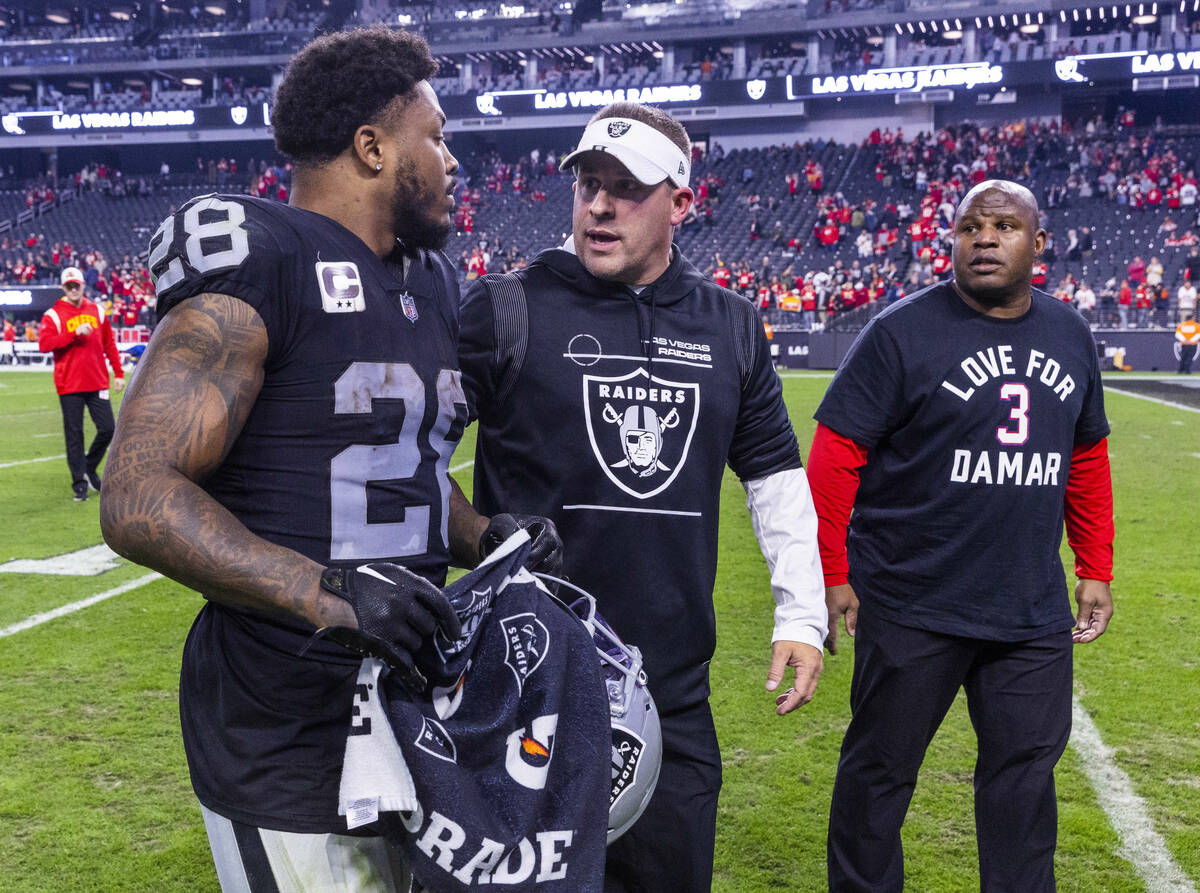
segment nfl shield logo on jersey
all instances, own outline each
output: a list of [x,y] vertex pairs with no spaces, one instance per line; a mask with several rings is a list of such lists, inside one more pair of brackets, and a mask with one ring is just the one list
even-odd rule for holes
[[364,292],[358,267],[352,262],[316,262],[316,270],[324,312],[338,313],[361,312],[365,310]]
[[696,425],[699,390],[698,383],[681,383],[650,376],[643,367],[622,377],[583,376],[585,421],[594,454],[608,478],[625,493],[640,499],[650,498],[664,491],[675,479],[686,460]]
[[414,297],[407,292],[403,292],[400,296],[401,307],[405,316],[410,322],[415,324],[418,319],[418,313]]

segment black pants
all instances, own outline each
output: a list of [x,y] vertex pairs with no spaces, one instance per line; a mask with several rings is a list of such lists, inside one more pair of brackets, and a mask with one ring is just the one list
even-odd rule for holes
[[1072,642],[1069,630],[1029,641],[1009,643],[946,636],[890,623],[865,608],[859,615],[851,696],[852,720],[844,738],[833,795],[827,853],[830,891],[900,891],[904,880],[900,831],[927,747],[961,687],[966,690],[969,713],[979,741],[974,780],[976,829],[982,892],[987,893],[1052,893],[1055,888],[1053,863],[1058,826],[1053,770],[1067,743],[1071,722]]
[[646,809],[633,827],[607,849],[604,893],[707,893],[711,889],[718,794],[721,786],[721,760],[711,713],[707,702],[663,718],[663,763],[655,792]]
[[1190,374],[1193,361],[1197,353],[1197,345],[1191,344],[1182,344],[1180,347],[1180,362],[1177,372],[1184,374]]
[[[112,439],[115,425],[110,400],[106,397],[101,397],[99,391],[63,394],[59,397],[62,412],[67,461],[71,473],[73,486],[86,485],[86,471],[98,467]],[[85,405],[97,430],[95,437],[85,453],[84,448],[83,413]]]

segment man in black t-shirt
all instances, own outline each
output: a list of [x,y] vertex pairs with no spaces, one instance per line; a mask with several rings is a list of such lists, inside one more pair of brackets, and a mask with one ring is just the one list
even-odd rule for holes
[[445,254],[457,164],[443,138],[444,115],[429,82],[438,67],[421,38],[380,26],[326,35],[305,47],[290,64],[272,111],[277,147],[296,161],[291,205],[237,195],[197,197],[164,221],[151,240],[149,258],[161,319],[121,413],[101,501],[103,535],[119,553],[200,591],[206,599],[185,644],[180,685],[181,724],[192,782],[203,811],[219,879],[225,889],[408,890],[406,867],[372,822],[348,836],[346,817],[338,814],[338,789],[361,654],[383,658],[412,690],[423,691],[419,648],[436,630],[457,639],[460,622],[439,587],[451,557],[472,566],[501,531],[471,509],[447,473],[467,416],[458,363],[458,287]]
[[[1072,642],[1090,642],[1103,633],[1112,614],[1112,495],[1106,447],[1107,426],[1096,349],[1087,325],[1072,308],[1031,287],[1032,264],[1045,243],[1035,201],[1026,188],[1004,181],[986,181],[968,192],[955,214],[954,278],[892,305],[866,326],[840,367],[815,415],[819,423],[809,461],[830,611],[832,652],[839,615],[856,642],[850,725],[844,739],[833,796],[828,843],[829,887],[835,891],[896,891],[904,885],[900,830],[926,748],[958,691],[964,687],[979,743],[975,777],[976,820],[982,889],[1046,893],[1055,889],[1053,866],[1057,815],[1052,771],[1068,740],[1071,721]],[[1078,612],[1072,617],[1059,551],[1064,519],[1076,562]]]

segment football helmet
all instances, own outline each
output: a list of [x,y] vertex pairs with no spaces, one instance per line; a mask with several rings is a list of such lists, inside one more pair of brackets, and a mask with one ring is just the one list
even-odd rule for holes
[[[609,846],[629,829],[643,813],[656,787],[662,760],[662,739],[658,712],[648,687],[641,654],[637,647],[625,644],[597,611],[595,598],[577,586],[565,580],[538,573],[537,578],[560,586],[558,600],[580,620],[591,635],[598,654],[602,676],[608,697],[612,738],[610,806],[607,840]],[[560,601],[568,590],[579,597],[569,604]]]

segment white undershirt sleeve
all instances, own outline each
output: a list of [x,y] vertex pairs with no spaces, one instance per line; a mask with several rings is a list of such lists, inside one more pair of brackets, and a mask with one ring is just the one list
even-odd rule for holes
[[821,650],[828,631],[828,616],[825,600],[824,578],[817,544],[817,519],[805,470],[798,468],[775,473],[759,479],[743,482],[753,529],[770,572],[771,586],[776,604],[772,642],[782,640],[801,642]]

